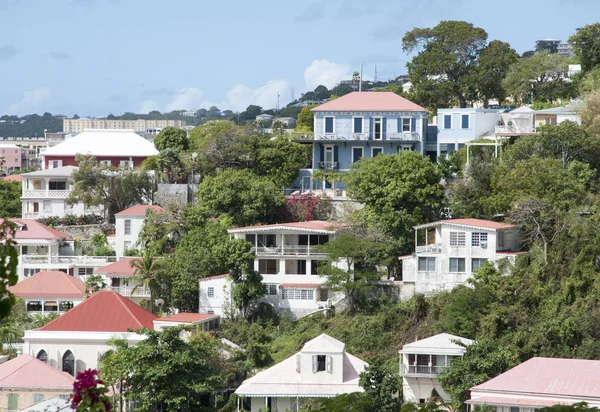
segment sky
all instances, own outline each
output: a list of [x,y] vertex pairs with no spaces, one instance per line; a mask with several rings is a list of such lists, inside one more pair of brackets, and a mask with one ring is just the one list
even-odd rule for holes
[[579,26],[600,21],[600,0],[306,0],[300,1],[274,0],[0,0],[0,114],[59,113],[68,115],[101,116],[129,111],[139,113],[215,106],[242,112],[250,103],[273,109],[279,100],[281,107],[296,97],[320,84],[330,87],[359,70],[362,60],[364,77],[373,80],[377,67],[377,80],[387,80],[406,73],[405,63],[412,57],[403,53],[401,40],[404,34],[416,27],[433,27],[441,20],[465,20],[488,31],[489,40],[497,39],[509,42],[518,53],[533,49],[535,40],[544,38],[567,39]]

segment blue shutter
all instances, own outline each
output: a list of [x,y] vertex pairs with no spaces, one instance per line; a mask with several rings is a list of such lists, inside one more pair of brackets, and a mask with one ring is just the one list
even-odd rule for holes
[[338,146],[334,146],[334,162],[338,162]]
[[402,132],[402,118],[398,118],[397,121],[397,132],[400,133]]
[[317,163],[317,167],[319,167],[320,166],[320,162],[324,162],[324,146],[320,145],[320,154],[319,161]]
[[411,131],[413,132],[417,132],[416,127],[416,120],[418,119],[414,118],[411,118]]
[[386,140],[387,128],[387,119],[384,117],[382,120],[382,140]]
[[374,123],[373,118],[370,118],[369,121],[369,138],[370,140],[373,139],[373,129]]

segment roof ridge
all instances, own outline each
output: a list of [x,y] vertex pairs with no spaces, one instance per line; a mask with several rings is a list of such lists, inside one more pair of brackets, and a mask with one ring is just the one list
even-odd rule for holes
[[[9,373],[2,378],[1,377],[0,381],[5,379],[15,374],[15,373],[23,368],[33,360],[36,360],[31,355],[27,354],[23,354],[19,356],[25,356],[31,358],[29,359],[25,359],[23,363],[18,367],[14,369]],[[13,359],[17,359],[20,357],[17,357]]]
[[[114,295],[120,303],[125,309],[128,314],[132,317],[139,326],[140,328],[144,328],[144,326],[138,318],[124,301],[125,297],[124,297],[119,294],[115,294],[117,295]],[[129,301],[133,304],[136,304],[131,301]]]

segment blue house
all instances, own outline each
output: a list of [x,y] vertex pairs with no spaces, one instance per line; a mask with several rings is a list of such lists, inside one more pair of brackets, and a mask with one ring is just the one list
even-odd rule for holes
[[438,110],[437,116],[438,120],[437,143],[437,156],[441,156],[448,157],[450,153],[461,148],[467,143],[481,139],[495,140],[495,129],[501,119],[500,111],[496,109],[468,108],[447,108]]
[[[314,118],[314,135],[312,139],[302,141],[313,143],[312,170],[301,174],[301,189],[310,189],[310,174],[315,170],[322,170],[326,172],[338,171],[342,172],[350,170],[351,164],[362,158],[374,157],[380,154],[394,154],[402,150],[415,150],[421,153],[425,152],[424,135],[426,137],[428,110],[392,92],[353,92],[313,108]],[[336,184],[340,189],[344,184]]]

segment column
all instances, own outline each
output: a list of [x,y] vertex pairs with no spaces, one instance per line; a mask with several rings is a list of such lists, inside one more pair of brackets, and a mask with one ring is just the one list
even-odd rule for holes
[[281,254],[284,255],[285,253],[285,236],[282,232],[281,237]]

